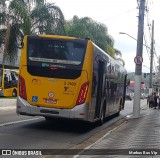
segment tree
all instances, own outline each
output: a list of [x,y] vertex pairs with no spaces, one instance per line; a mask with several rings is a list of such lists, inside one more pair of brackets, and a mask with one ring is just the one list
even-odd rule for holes
[[106,26],[104,24],[100,23],[98,23],[90,18],[89,17],[79,18],[76,16],[74,16],[72,20],[67,21],[65,26],[66,32],[69,36],[72,36],[80,38],[89,38],[95,43],[103,50],[107,52],[113,57],[114,57],[114,47],[113,49],[114,42],[113,38],[108,34],[108,30]]
[[122,55],[120,51],[114,48],[114,40],[112,36],[108,34],[108,30],[106,26],[104,24],[100,23],[97,22],[88,17],[78,18],[78,16],[74,16],[71,20],[67,21],[65,25],[65,28],[67,35],[76,37],[81,38],[89,38],[95,43],[103,50],[108,53],[108,54],[114,58],[118,58],[116,57],[119,56],[121,57]]
[[4,44],[5,34],[6,30],[2,27],[5,25],[6,19],[5,9],[6,7],[5,0],[1,0],[0,3],[0,9],[1,7],[0,16],[0,49],[1,47],[0,52],[1,54],[3,51]]
[[6,27],[5,28],[7,18],[9,18],[10,24],[11,25],[10,36],[9,45],[7,53],[9,57],[10,61],[14,61],[15,57],[16,57],[18,48],[24,36],[24,35],[37,34],[65,34],[64,25],[64,17],[62,12],[58,6],[56,6],[52,3],[47,3],[43,0],[13,0],[10,2],[8,7],[7,8],[6,1],[7,0],[1,0],[0,5],[4,7],[3,8],[0,14],[0,27],[1,25],[0,32],[0,36],[1,34],[0,41],[0,47],[3,47],[5,37]]
[[115,48],[115,55],[118,56],[122,57],[122,53],[118,50]]

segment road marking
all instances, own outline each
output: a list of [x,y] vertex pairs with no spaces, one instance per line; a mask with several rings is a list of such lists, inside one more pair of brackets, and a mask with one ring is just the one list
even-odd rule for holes
[[35,120],[42,119],[42,116],[41,118],[37,118],[24,120],[17,121],[11,122],[0,124],[0,127],[5,126],[7,126],[19,123],[32,121]]
[[73,158],[77,158],[81,156],[81,152],[82,153],[87,149],[89,149],[97,143],[104,139],[105,137],[114,131],[125,123],[127,122],[125,120],[123,123],[109,131],[99,139],[95,142],[84,149],[81,150],[83,151],[81,151],[75,155],[74,154]]

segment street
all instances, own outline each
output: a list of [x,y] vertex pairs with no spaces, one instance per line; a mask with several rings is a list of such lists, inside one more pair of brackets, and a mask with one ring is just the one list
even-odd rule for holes
[[[86,144],[84,147],[93,143],[98,139],[102,137],[106,131],[109,127],[113,126],[114,129],[113,124],[117,122],[123,118],[127,115],[132,113],[133,109],[133,101],[126,101],[125,110],[121,111],[120,116],[112,118],[105,122],[102,126],[98,126],[94,125],[90,126],[84,122],[69,120],[59,119],[55,119],[51,121],[47,121],[42,117],[40,117],[18,116],[15,111],[15,105],[11,105],[14,107],[7,110],[0,107],[0,138],[1,142],[0,145],[0,149],[63,149],[74,148],[74,146],[81,144],[88,139],[94,135],[94,139]],[[146,104],[146,100],[142,100],[140,104]],[[120,122],[116,125],[118,125],[123,122]],[[15,102],[12,103],[15,104]]]

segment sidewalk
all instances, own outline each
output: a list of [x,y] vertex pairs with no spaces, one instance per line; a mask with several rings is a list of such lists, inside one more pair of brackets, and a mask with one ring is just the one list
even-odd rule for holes
[[16,109],[16,99],[10,98],[0,98],[0,112],[3,111],[12,110]]
[[118,127],[107,133],[100,139],[93,144],[86,148],[88,150],[85,150],[77,155],[73,157],[76,158],[87,158],[94,157],[98,158],[99,157],[104,158],[102,157],[113,158],[128,158],[133,157],[131,158],[140,157],[148,158],[154,157],[159,158],[160,156],[160,109],[149,109],[145,104],[141,110],[141,117],[135,119],[131,118],[126,119],[126,121]]

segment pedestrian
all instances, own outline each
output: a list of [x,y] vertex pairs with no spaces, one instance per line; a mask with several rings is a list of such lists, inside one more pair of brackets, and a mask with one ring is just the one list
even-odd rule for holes
[[152,108],[153,107],[154,99],[153,93],[152,92],[149,96],[149,108]]
[[155,92],[154,94],[154,109],[156,109],[157,105],[157,96]]
[[158,97],[159,102],[158,103],[158,109],[160,109],[160,97]]
[[149,99],[150,95],[148,95],[147,100],[147,106],[149,106]]

